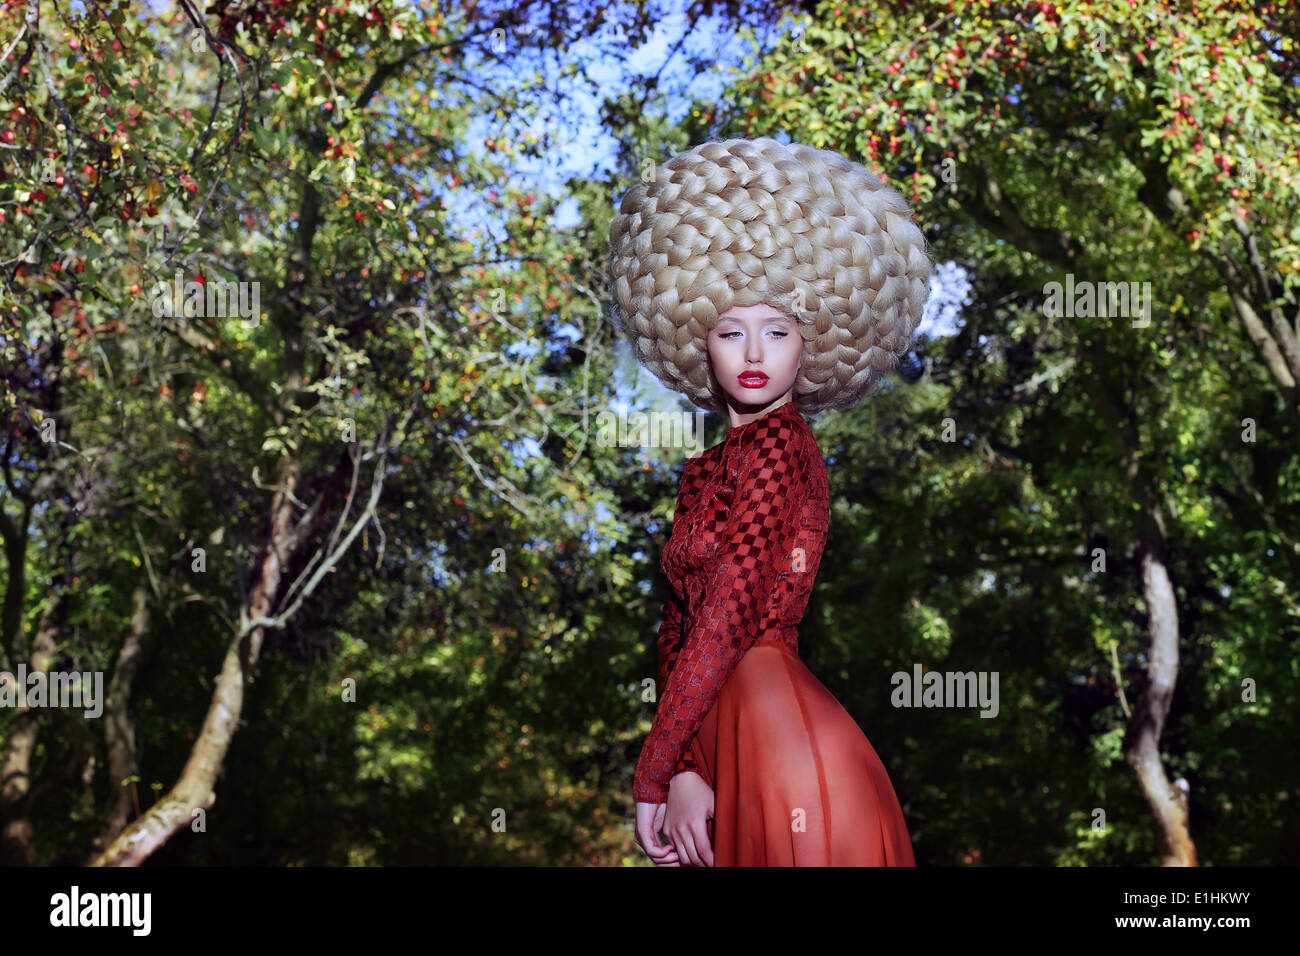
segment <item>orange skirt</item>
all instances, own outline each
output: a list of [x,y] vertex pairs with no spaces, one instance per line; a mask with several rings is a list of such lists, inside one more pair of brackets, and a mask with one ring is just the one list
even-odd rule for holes
[[709,823],[715,866],[916,866],[903,812],[885,768],[857,723],[787,645],[775,642],[753,644],[737,666],[690,746],[701,774],[715,792],[715,817]]

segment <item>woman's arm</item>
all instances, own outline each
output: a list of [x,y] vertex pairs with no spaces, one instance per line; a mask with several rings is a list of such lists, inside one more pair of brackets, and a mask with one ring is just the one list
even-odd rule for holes
[[671,590],[670,584],[670,596],[661,609],[662,623],[658,631],[657,644],[658,677],[655,689],[657,697],[663,693],[680,651],[682,615],[681,602]]
[[[668,597],[661,609],[662,622],[657,635],[657,659],[658,669],[656,689],[656,698],[663,693],[680,651],[682,620],[682,604],[671,584]],[[698,491],[696,477],[690,470],[694,459],[687,459],[684,465],[678,496],[674,507],[673,530],[678,530],[678,523],[688,511]],[[689,748],[676,766],[676,773],[699,772]]]
[[715,563],[708,575],[701,604],[672,667],[658,703],[654,724],[641,752],[633,785],[636,802],[665,803],[670,782],[700,727],[741,657],[753,643],[779,576],[792,570],[788,543],[797,528],[799,511],[807,493],[808,481],[800,439],[788,418],[770,415],[744,436],[742,447],[736,449],[741,464],[730,512],[718,543]]
[[[680,601],[673,592],[663,606],[661,613],[663,620],[658,633],[657,642],[658,664],[658,680],[655,693],[662,693],[667,686],[668,681],[680,651],[682,613]],[[698,768],[689,747],[677,764],[675,773],[698,772]]]

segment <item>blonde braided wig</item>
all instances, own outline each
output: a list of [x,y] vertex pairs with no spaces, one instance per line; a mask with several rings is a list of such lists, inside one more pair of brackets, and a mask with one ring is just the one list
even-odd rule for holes
[[932,267],[923,238],[903,197],[863,167],[834,152],[761,138],[706,142],[657,166],[649,180],[628,190],[611,225],[609,265],[614,320],[641,362],[669,388],[684,393],[699,407],[723,412],[722,392],[710,368],[706,336],[727,309],[766,303],[795,319],[805,344],[793,398],[801,412],[813,414],[829,408],[847,408],[873,393],[909,346],[927,298]]

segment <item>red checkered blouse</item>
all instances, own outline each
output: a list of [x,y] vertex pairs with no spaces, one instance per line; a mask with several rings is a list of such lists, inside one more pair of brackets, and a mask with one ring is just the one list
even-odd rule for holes
[[690,744],[744,653],[757,641],[781,641],[798,652],[798,626],[804,614],[823,551],[829,520],[829,494],[825,465],[809,425],[792,400],[743,425],[731,427],[723,442],[685,462],[670,538],[660,559],[671,588],[658,634],[658,703],[653,725],[642,749],[633,781],[636,802],[666,803],[670,779],[676,773],[695,769]]

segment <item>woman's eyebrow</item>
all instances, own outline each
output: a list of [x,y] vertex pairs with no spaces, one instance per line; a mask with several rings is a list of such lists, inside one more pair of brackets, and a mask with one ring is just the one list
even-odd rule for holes
[[[766,316],[756,320],[763,323],[770,322],[789,322],[793,321],[789,316],[783,314],[777,315]],[[727,314],[719,315],[719,322],[723,321],[744,322],[741,318]]]

